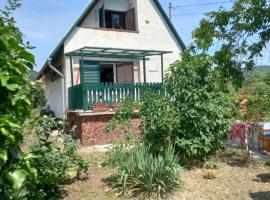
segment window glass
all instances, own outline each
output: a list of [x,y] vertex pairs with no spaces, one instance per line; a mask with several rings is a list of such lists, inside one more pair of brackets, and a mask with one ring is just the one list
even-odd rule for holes
[[125,14],[124,12],[120,12],[107,10],[105,12],[105,26],[106,28],[119,29],[123,29],[127,28],[125,26]]

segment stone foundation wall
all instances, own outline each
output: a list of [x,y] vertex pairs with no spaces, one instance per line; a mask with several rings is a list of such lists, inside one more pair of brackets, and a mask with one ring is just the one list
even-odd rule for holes
[[[97,145],[110,144],[114,142],[115,141],[120,141],[124,139],[124,135],[118,132],[108,133],[105,130],[106,127],[108,122],[112,119],[113,115],[114,114],[103,114],[91,116],[92,115],[86,116],[79,116],[78,113],[73,112],[69,112],[71,113],[68,113],[68,120],[69,124],[68,129],[70,129],[74,126],[76,126],[76,134],[77,138],[81,141],[82,145]],[[135,117],[132,121],[133,125],[132,131],[138,136],[139,134],[139,129],[140,119]]]

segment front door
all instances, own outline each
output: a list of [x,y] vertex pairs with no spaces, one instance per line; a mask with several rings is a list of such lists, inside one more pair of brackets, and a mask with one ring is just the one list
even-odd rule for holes
[[101,63],[100,66],[100,82],[103,83],[113,83],[115,82],[114,73],[114,64]]

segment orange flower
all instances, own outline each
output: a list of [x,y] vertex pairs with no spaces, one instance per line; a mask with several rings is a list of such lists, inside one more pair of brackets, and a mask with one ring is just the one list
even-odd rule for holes
[[241,105],[246,105],[250,102],[249,101],[248,99],[244,99],[241,103]]

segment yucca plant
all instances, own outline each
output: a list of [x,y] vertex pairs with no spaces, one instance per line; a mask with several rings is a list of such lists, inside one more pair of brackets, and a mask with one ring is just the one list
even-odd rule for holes
[[129,194],[137,197],[141,199],[146,199],[152,197],[159,199],[164,197],[170,192],[177,188],[181,186],[180,169],[177,158],[176,158],[174,153],[174,149],[172,146],[168,146],[164,153],[156,156],[151,153],[149,147],[144,145],[139,145],[134,147],[126,157],[126,161],[121,163],[118,167],[118,176],[116,176],[116,182],[114,185],[116,189],[120,190],[120,194]]

